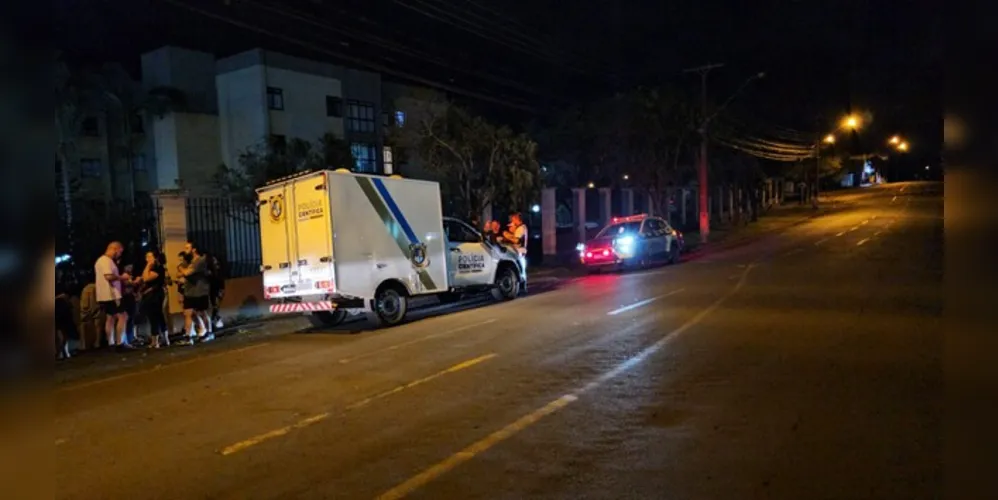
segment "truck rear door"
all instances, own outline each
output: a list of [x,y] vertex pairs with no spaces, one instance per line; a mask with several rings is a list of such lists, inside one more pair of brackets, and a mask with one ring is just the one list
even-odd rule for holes
[[323,295],[335,292],[333,260],[332,228],[326,172],[306,177],[293,181],[295,207],[294,211],[295,227],[296,252],[292,267],[292,277],[300,295]]
[[334,280],[332,262],[331,220],[329,211],[327,190],[324,173],[292,180],[262,189],[259,194],[263,284],[266,298],[271,299],[324,295],[332,292]]
[[290,183],[282,183],[259,190],[258,194],[260,217],[261,249],[262,264],[261,268],[265,298],[283,297],[282,288],[285,292],[292,283],[290,261],[296,252],[293,231],[287,216],[287,207],[292,201],[293,193],[288,190]]

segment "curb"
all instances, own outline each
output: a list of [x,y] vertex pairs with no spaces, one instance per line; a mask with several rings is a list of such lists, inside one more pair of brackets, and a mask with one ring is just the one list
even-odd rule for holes
[[809,221],[830,214],[838,208],[830,208],[803,216],[781,228],[762,232],[757,234],[744,236],[739,238],[737,235],[732,239],[713,244],[709,242],[705,245],[687,253],[684,260],[694,260],[710,253],[728,250],[740,247],[754,242],[760,239],[784,232]]

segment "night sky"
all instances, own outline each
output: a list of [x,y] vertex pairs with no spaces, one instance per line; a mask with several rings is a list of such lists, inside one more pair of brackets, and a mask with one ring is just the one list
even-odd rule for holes
[[726,66],[710,74],[710,94],[721,101],[750,75],[764,70],[768,77],[744,91],[730,111],[767,125],[811,132],[820,126],[834,126],[838,117],[853,108],[871,118],[869,137],[903,133],[917,146],[912,152],[931,159],[937,157],[941,139],[941,83],[938,40],[938,13],[926,2],[726,0],[664,1],[436,0],[57,0],[57,42],[70,57],[84,61],[119,60],[137,72],[139,54],[169,43],[225,56],[258,46],[287,53],[381,71],[390,79],[437,85],[456,93],[461,100],[487,114],[521,122],[555,109],[639,85],[676,84],[698,89],[698,77],[681,73],[684,68],[722,61]]

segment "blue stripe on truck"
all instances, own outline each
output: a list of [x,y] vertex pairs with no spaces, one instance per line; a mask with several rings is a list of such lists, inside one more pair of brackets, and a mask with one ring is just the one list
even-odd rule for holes
[[419,240],[413,231],[411,227],[400,210],[384,184],[382,179],[376,178],[372,178],[373,183],[381,196],[384,200],[391,213],[401,226],[406,236],[411,244],[419,243]]

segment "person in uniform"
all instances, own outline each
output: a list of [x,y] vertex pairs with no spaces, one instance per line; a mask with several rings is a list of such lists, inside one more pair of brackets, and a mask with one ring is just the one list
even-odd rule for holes
[[[520,263],[522,269],[526,270],[527,264],[526,258],[527,254],[528,234],[528,230],[522,219],[522,216],[518,213],[513,213],[510,217],[510,222],[507,230],[503,235],[503,239],[519,256]],[[524,292],[526,287],[524,284]]]

